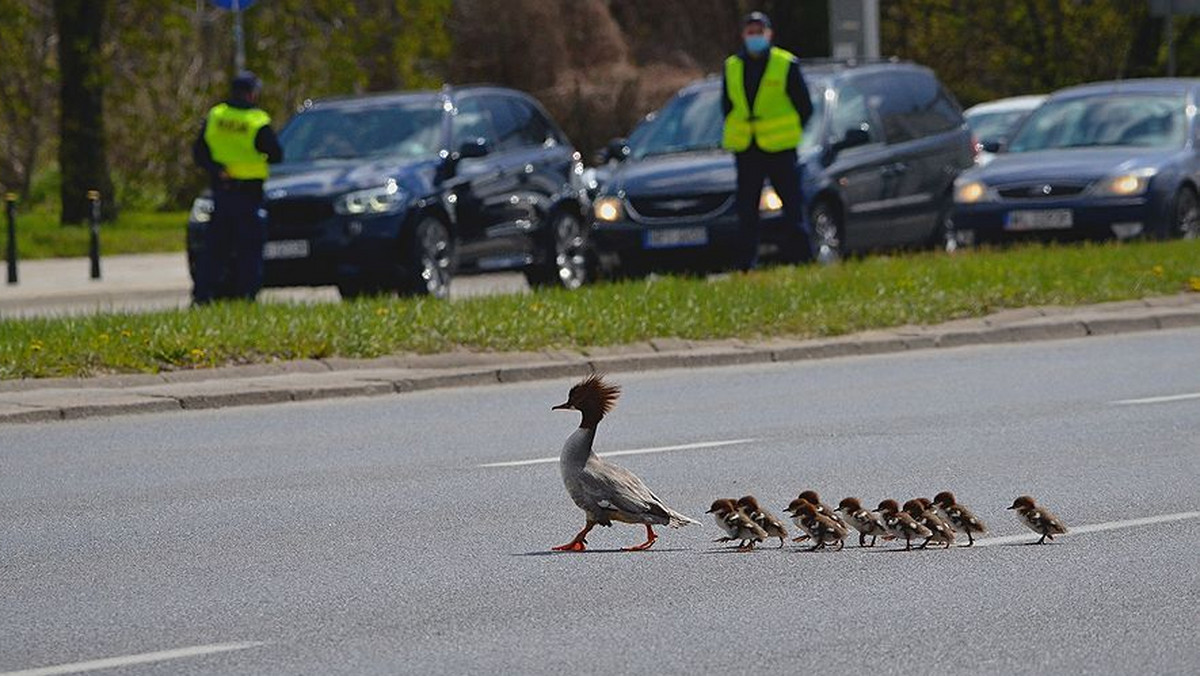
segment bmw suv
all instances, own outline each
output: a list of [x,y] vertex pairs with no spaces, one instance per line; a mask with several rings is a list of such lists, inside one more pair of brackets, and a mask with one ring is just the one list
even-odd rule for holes
[[[531,284],[578,287],[589,275],[582,216],[589,200],[583,187],[580,155],[536,101],[520,92],[494,87],[446,87],[440,91],[384,94],[306,102],[279,132],[285,163],[276,166],[266,185],[262,215],[269,232],[264,251],[264,286],[336,285],[344,298],[390,291],[446,297],[454,273],[520,269]],[[193,202],[188,229],[189,260],[203,244],[202,232],[211,217],[212,199],[204,194]]]
[[[822,258],[829,261],[848,251],[862,251],[932,243],[952,249],[956,244],[950,217],[954,177],[973,164],[974,147],[959,105],[930,69],[914,64],[890,61],[857,65],[842,63],[805,63],[804,70],[814,107],[799,150],[803,190]],[[736,174],[732,155],[720,148],[723,123],[721,77],[711,77],[682,89],[662,110],[646,118],[627,139],[614,139],[603,153],[608,164],[604,184],[593,202],[590,237],[605,269],[625,271],[667,267],[729,265],[737,230],[735,194]],[[781,201],[769,186],[760,201],[764,255],[778,254],[787,240]]]

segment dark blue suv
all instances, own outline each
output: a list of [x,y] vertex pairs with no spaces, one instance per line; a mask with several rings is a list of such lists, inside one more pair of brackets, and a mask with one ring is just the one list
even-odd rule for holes
[[[535,100],[519,92],[495,87],[446,87],[440,91],[385,94],[307,102],[279,133],[286,163],[276,166],[265,186],[263,215],[269,227],[264,252],[265,286],[336,285],[343,297],[392,292],[446,297],[453,274],[460,271],[522,270],[531,284],[577,287],[589,276],[582,216],[587,206],[580,157],[563,133]],[[195,201],[189,221],[188,251],[192,260],[212,211],[211,199],[203,195]]]
[[[799,149],[803,187],[822,260],[834,260],[844,253],[929,244],[951,248],[957,245],[950,218],[953,180],[974,162],[974,147],[959,105],[930,69],[915,64],[889,61],[869,64],[805,63],[804,70],[814,108]],[[705,268],[730,262],[737,234],[735,191],[736,177],[733,156],[719,148],[723,126],[721,77],[713,77],[685,87],[665,107],[642,122],[627,139],[615,139],[606,150],[608,165],[598,172],[604,181],[593,203],[590,235],[603,269],[638,272],[656,268]],[[779,197],[768,186],[760,202],[765,257],[779,252],[786,238]]]

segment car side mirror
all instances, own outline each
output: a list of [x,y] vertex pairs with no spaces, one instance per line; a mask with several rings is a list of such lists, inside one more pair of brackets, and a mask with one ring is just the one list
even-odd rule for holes
[[624,161],[631,153],[627,138],[619,137],[610,140],[602,152],[603,157],[605,162],[612,160],[619,162]]
[[860,128],[848,129],[843,138],[835,143],[835,150],[840,151],[864,145],[870,144],[870,136],[866,130]]
[[982,141],[980,148],[984,151],[993,154],[1002,152],[1005,144],[1002,139],[987,139],[987,140]]
[[457,154],[458,159],[472,159],[485,157],[490,153],[491,149],[489,144],[486,139],[481,137],[474,140],[463,142],[458,149]]

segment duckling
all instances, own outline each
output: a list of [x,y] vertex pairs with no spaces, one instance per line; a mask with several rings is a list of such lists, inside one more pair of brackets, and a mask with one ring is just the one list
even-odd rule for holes
[[936,495],[933,502],[935,506],[956,529],[967,534],[968,538],[967,547],[973,546],[973,533],[986,533],[987,529],[985,523],[978,519],[971,510],[957,502],[953,492],[943,491]]
[[890,499],[885,499],[879,503],[877,510],[883,519],[888,530],[897,537],[905,539],[905,550],[910,550],[912,539],[922,538],[929,539],[932,535],[932,531],[928,528],[915,520],[909,513],[901,511],[897,501]]
[[606,382],[601,374],[593,374],[571,388],[566,403],[552,407],[552,410],[576,410],[582,413],[582,421],[579,428],[566,439],[560,458],[560,469],[567,492],[578,507],[585,512],[586,524],[570,543],[552,548],[556,551],[585,551],[586,536],[595,525],[610,526],[613,521],[644,525],[647,539],[644,543],[624,549],[629,552],[649,549],[658,537],[651,526],[662,525],[677,528],[698,522],[669,508],[634,474],[597,456],[592,449],[598,425],[615,404],[620,392],[620,386]]
[[1047,510],[1037,505],[1031,496],[1024,495],[1015,499],[1012,505],[1005,509],[1012,510],[1017,510],[1022,523],[1042,537],[1036,542],[1043,545],[1046,539],[1053,540],[1053,535],[1068,533],[1067,527],[1053,514]]
[[[847,523],[859,532],[859,547],[873,547],[878,537],[882,536],[890,540],[886,526],[879,515],[862,507],[861,502],[856,497],[847,497],[842,500],[834,511],[842,513]],[[869,546],[864,542],[867,536],[872,537]]]
[[932,502],[924,498],[916,498],[905,502],[904,511],[911,515],[916,521],[930,530],[931,534],[919,547],[924,550],[932,542],[943,545],[948,549],[953,543],[957,535],[951,524],[940,516],[932,506]]
[[741,511],[764,530],[768,537],[777,537],[780,541],[780,549],[784,546],[785,540],[788,534],[785,524],[770,513],[763,510],[753,496],[747,495],[739,499],[736,504]]
[[728,534],[713,542],[727,542],[735,540],[741,540],[738,549],[742,551],[749,551],[759,542],[765,540],[768,536],[767,532],[753,520],[739,509],[733,499],[718,499],[712,503],[711,507],[705,513],[713,513],[718,525]]
[[[832,519],[844,528],[847,526],[836,513],[825,505],[821,503],[817,492],[810,490],[805,490],[799,494],[797,498],[791,502],[785,511],[792,515],[794,523],[800,525],[795,515],[796,509],[801,502],[810,502],[816,509],[817,513]],[[807,534],[803,534],[793,539],[796,542],[808,540],[810,536]]]
[[795,520],[798,525],[807,532],[815,543],[808,551],[812,551],[825,548],[829,544],[837,543],[837,550],[841,550],[848,533],[847,529],[832,519],[818,512],[817,506],[806,500],[800,500],[798,497],[795,512]]

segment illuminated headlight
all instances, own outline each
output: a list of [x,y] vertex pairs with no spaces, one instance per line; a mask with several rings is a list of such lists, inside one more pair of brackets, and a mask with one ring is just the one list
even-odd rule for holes
[[207,223],[211,221],[213,210],[214,212],[214,204],[212,199],[207,197],[197,197],[193,202],[189,215],[189,221],[196,223]]
[[991,196],[988,187],[982,181],[966,181],[960,182],[956,181],[954,188],[954,201],[957,203],[968,204],[991,200]]
[[623,216],[624,209],[620,199],[613,197],[603,197],[598,199],[594,202],[593,209],[594,216],[598,221],[609,222],[614,222],[620,220]]
[[760,198],[759,209],[762,214],[772,214],[780,212],[783,206],[781,198],[773,187],[768,187],[762,193]]
[[390,180],[384,185],[379,187],[356,191],[348,193],[338,198],[334,205],[334,212],[345,215],[372,215],[394,213],[403,209],[406,204],[406,195],[398,186],[394,180]]
[[1094,194],[1105,196],[1112,196],[1121,197],[1141,195],[1147,191],[1151,179],[1157,172],[1153,169],[1149,168],[1120,174],[1106,178],[1097,183],[1093,189]]

